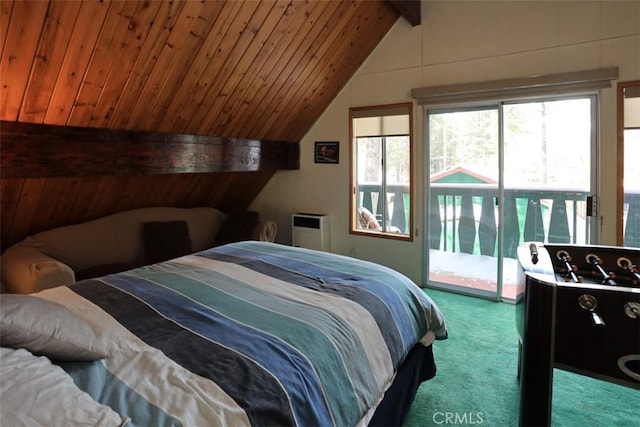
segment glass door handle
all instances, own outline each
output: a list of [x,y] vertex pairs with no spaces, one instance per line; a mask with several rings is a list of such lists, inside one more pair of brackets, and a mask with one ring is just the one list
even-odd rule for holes
[[598,196],[587,196],[586,205],[586,215],[592,217],[598,216]]

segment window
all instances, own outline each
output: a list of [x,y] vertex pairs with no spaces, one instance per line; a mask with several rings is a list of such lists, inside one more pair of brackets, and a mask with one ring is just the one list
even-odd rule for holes
[[622,246],[633,247],[640,247],[640,167],[638,161],[640,157],[640,80],[618,83],[618,192],[617,243]]
[[413,219],[412,198],[412,103],[350,109],[351,161],[351,182],[352,194],[350,208],[352,233],[394,238],[412,240]]

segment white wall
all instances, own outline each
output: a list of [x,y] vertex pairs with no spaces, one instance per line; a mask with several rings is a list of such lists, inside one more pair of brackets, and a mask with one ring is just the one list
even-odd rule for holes
[[[415,224],[418,236],[410,243],[349,234],[349,131],[348,108],[411,101],[412,88],[619,66],[619,81],[640,80],[640,1],[422,1],[422,25],[412,28],[403,18],[399,20],[301,142],[301,170],[278,172],[252,204],[252,208],[277,221],[279,228],[277,242],[291,243],[290,215],[294,212],[309,212],[330,214],[332,252],[350,255],[387,265],[404,273],[418,283],[422,282],[422,248],[424,200],[424,139],[422,109],[414,103],[414,168]],[[616,91],[614,87],[601,91],[602,244],[615,244],[616,227]],[[313,144],[319,141],[340,141],[340,164],[313,164]]]

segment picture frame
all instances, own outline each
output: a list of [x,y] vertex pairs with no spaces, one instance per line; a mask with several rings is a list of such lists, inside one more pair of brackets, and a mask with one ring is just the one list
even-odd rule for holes
[[314,159],[315,163],[335,164],[339,163],[339,141],[316,141],[315,144],[314,155]]

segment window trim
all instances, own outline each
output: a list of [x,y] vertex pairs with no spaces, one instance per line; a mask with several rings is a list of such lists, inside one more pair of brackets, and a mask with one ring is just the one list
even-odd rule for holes
[[[413,121],[414,105],[411,101],[405,103],[401,103],[349,108],[349,152],[350,156],[349,169],[350,176],[349,195],[349,234],[412,242],[414,239],[414,212],[415,208],[414,197],[414,123]],[[369,230],[358,228],[357,202],[357,186],[356,149],[356,141],[353,126],[353,118],[364,117],[366,112],[372,112],[369,116],[374,117],[378,114],[396,109],[406,109],[409,118],[409,215],[408,234],[401,234],[389,232],[373,230]]]

